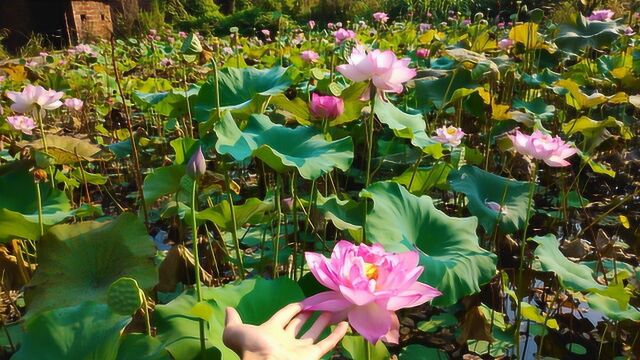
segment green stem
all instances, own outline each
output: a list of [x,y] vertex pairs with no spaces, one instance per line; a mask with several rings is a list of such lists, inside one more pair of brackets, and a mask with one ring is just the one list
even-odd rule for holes
[[211,61],[214,72],[214,81],[216,93],[216,111],[218,118],[219,121],[221,117],[220,99],[219,88],[219,76],[217,64],[215,60],[215,58],[214,57]]
[[44,229],[43,216],[42,201],[41,190],[39,185],[39,181],[35,181],[36,194],[37,198],[38,214],[38,220],[40,231],[40,236],[41,238],[44,234]]
[[[44,153],[49,156],[48,146],[42,118],[41,113],[39,108],[36,108],[33,112],[38,124],[39,129],[41,136],[41,140],[43,145]],[[52,166],[49,166],[48,170],[51,178],[51,187],[54,188],[55,186],[55,180]]]
[[[533,199],[536,187],[537,174],[538,168],[538,163],[534,159],[534,168],[531,177],[530,191],[528,195],[527,216],[523,232],[523,237],[520,246],[520,258],[517,281],[518,285],[518,290],[521,290],[524,283],[523,280],[523,272],[525,260],[525,253],[528,229],[530,221]],[[515,330],[517,354],[518,359],[520,356],[520,327],[522,315],[521,312],[522,308],[521,307],[522,302],[519,296],[517,296],[518,300],[516,316]]]
[[275,197],[276,209],[277,213],[276,234],[274,241],[274,278],[278,278],[278,269],[279,255],[281,228],[282,217],[281,200],[281,177],[280,173],[276,173]]
[[291,196],[293,200],[292,205],[292,214],[293,222],[294,230],[293,228],[294,242],[293,265],[292,267],[293,271],[293,280],[295,281],[297,277],[297,261],[299,249],[299,245],[298,234],[299,229],[297,209],[297,200],[296,177],[296,171],[292,172],[290,180]]
[[[198,245],[198,228],[196,220],[197,203],[197,199],[196,195],[197,191],[197,180],[193,179],[192,196],[191,221],[193,240],[193,250],[195,266],[195,286],[197,303],[202,301],[200,270],[200,263]],[[205,344],[205,335],[204,320],[199,318],[199,332],[200,338],[201,358],[204,359],[206,347]]]
[[225,170],[225,184],[230,211],[230,214],[232,222],[232,226],[231,233],[235,248],[237,258],[240,269],[240,277],[243,281],[245,277],[245,273],[243,261],[242,252],[240,248],[240,243],[237,234],[237,220],[235,212],[235,207],[233,201],[233,196],[231,190],[231,181],[229,173],[229,170]]
[[143,301],[143,311],[145,319],[145,323],[147,334],[152,337],[152,333],[151,329],[149,312],[148,307],[148,302],[145,293],[140,289],[139,288],[140,295]]
[[365,123],[365,127],[367,139],[367,157],[366,174],[366,178],[365,187],[368,187],[371,181],[371,173],[370,175],[372,153],[373,145],[373,134],[374,130],[375,110],[374,112],[375,105],[376,93],[376,89],[372,82],[370,84],[370,114],[369,118],[368,123]]

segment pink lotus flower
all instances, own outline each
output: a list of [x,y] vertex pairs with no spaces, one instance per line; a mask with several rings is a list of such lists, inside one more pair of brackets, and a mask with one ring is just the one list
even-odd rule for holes
[[355,39],[356,35],[352,30],[348,30],[341,28],[336,31],[335,31],[333,35],[334,35],[336,43],[339,44],[346,40],[353,39]]
[[577,149],[564,141],[558,136],[553,137],[549,135],[544,134],[537,129],[530,135],[523,134],[517,129],[514,134],[509,135],[514,147],[520,154],[531,157],[535,159],[544,161],[548,165],[552,167],[563,167],[571,164],[565,159],[577,153]]
[[603,9],[605,10],[599,10],[593,11],[591,15],[588,18],[588,20],[595,21],[608,21],[612,19],[614,14],[614,12],[608,9]]
[[344,111],[344,104],[343,100],[339,97],[331,96],[323,96],[313,93],[311,97],[310,110],[311,114],[317,119],[334,119],[340,116]]
[[420,48],[416,50],[416,56],[423,59],[428,57],[430,53],[430,50],[428,49]]
[[389,19],[388,15],[386,13],[382,12],[377,12],[373,14],[373,16],[374,20],[378,22],[383,24],[387,22]]
[[183,39],[187,37],[187,33],[182,31],[181,30],[178,34],[180,38],[184,38]]
[[330,22],[328,23],[327,24],[327,28],[331,30],[334,30],[336,28],[334,23]]
[[504,29],[505,27],[505,22],[500,22],[498,23],[497,24],[497,28],[500,29]]
[[305,50],[307,51],[302,51],[300,55],[303,60],[304,61],[308,63],[312,63],[316,62],[319,58],[319,56],[315,51],[311,50]]
[[624,31],[624,34],[628,36],[631,36],[635,34],[635,32],[632,27],[628,26],[627,26]]
[[432,139],[443,144],[450,145],[456,147],[461,144],[461,140],[466,134],[459,128],[452,126],[447,127],[446,125],[441,128],[436,129],[436,136],[432,137]]
[[424,32],[431,29],[432,25],[427,23],[421,23],[419,26],[419,30],[420,32]]
[[270,35],[270,30],[266,29],[262,29],[261,32],[264,36],[269,37]]
[[167,58],[163,58],[160,62],[160,66],[165,67],[167,67],[173,65],[173,61],[171,59]]
[[498,47],[503,50],[506,50],[513,46],[513,41],[510,39],[506,38],[501,40],[498,42]]
[[314,29],[316,25],[316,22],[313,20],[309,20],[308,23],[308,25],[310,29]]
[[348,319],[352,327],[371,343],[375,343],[383,337],[386,342],[397,343],[399,335],[399,322],[395,311],[403,308],[416,307],[442,294],[437,289],[417,281],[425,268],[418,266],[419,256],[417,252],[389,253],[379,244],[368,246],[364,244],[355,245],[343,240],[336,244],[330,259],[326,258],[320,254],[309,252],[305,253],[305,257],[311,271],[317,280],[331,290],[309,297],[303,301],[304,310],[333,312],[333,322]]
[[7,91],[6,96],[15,103],[10,106],[12,110],[19,113],[26,113],[37,107],[46,110],[54,110],[62,106],[62,102],[60,100],[64,94],[63,92],[57,92],[54,90],[45,90],[42,86],[27,85],[21,92]]
[[21,132],[27,135],[32,135],[32,130],[37,126],[34,120],[26,116],[9,116],[6,120],[12,128]]
[[38,54],[42,57],[47,57],[49,55],[48,52],[41,52]]
[[70,109],[77,111],[81,111],[83,107],[84,104],[82,100],[75,98],[69,98],[64,101],[64,106]]
[[496,202],[490,201],[485,200],[485,206],[491,210],[497,213],[501,213],[503,215],[507,215],[508,213],[506,206],[502,206]]
[[462,21],[462,25],[464,26],[468,26],[473,22],[469,19],[465,19]]
[[367,53],[363,46],[356,46],[348,59],[348,64],[339,65],[336,68],[342,75],[355,82],[371,80],[378,91],[402,93],[403,89],[403,83],[415,77],[417,71],[408,67],[410,60],[409,58],[397,59],[395,54],[391,50],[381,51],[377,49]]

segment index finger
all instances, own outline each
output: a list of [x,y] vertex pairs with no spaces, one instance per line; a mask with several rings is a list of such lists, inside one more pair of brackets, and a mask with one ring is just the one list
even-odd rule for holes
[[296,315],[302,311],[303,307],[301,303],[293,303],[286,306],[274,314],[268,321],[272,324],[284,328]]

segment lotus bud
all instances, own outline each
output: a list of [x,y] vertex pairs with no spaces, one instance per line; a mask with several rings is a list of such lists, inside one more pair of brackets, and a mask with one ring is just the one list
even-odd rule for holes
[[206,161],[202,152],[201,147],[198,147],[197,151],[193,154],[187,165],[186,170],[186,174],[193,179],[196,179],[204,175],[206,171]]
[[47,181],[48,176],[46,171],[40,168],[37,168],[33,170],[32,174],[36,182],[40,182]]

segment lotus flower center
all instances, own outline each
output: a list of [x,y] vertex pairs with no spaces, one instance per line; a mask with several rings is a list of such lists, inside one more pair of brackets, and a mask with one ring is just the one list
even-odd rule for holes
[[370,280],[377,280],[378,276],[378,270],[376,266],[372,264],[368,263],[365,263],[364,268],[364,272],[366,277]]
[[450,135],[452,135],[456,134],[457,130],[457,129],[453,127],[450,127],[447,129],[447,133]]

